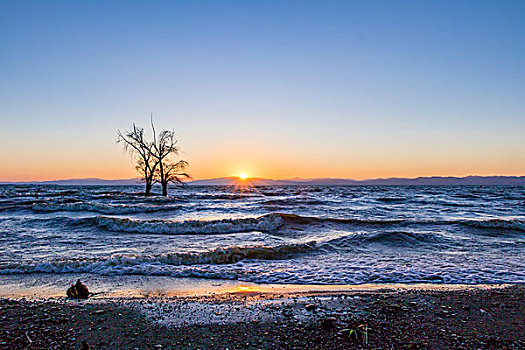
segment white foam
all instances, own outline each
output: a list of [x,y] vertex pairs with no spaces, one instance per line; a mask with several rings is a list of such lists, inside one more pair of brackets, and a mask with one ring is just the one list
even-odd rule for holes
[[198,220],[176,221],[152,220],[140,220],[105,217],[96,217],[96,223],[99,227],[113,231],[122,232],[148,233],[159,234],[213,234],[258,231],[263,231],[263,232],[275,230],[282,226],[284,222],[280,216],[271,214],[256,218],[227,219],[217,220]]
[[60,211],[89,211],[98,212],[104,214],[125,214],[129,213],[152,212],[164,210],[172,210],[179,209],[181,205],[159,205],[137,204],[132,205],[128,204],[107,204],[83,202],[75,202],[73,203],[37,203],[33,204],[32,209],[35,211],[45,212]]

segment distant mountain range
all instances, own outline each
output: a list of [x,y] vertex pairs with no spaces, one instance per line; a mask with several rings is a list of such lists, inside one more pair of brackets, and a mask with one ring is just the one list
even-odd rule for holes
[[[277,180],[258,178],[250,178],[246,180],[241,180],[236,177],[228,177],[190,181],[187,185],[217,186],[232,186],[244,181],[249,182],[256,186],[291,185],[427,185],[431,186],[456,185],[504,185],[525,186],[525,176],[478,176],[456,177],[437,177],[399,178],[385,178],[361,180],[330,178],[302,179],[300,178]],[[84,179],[76,179],[45,181],[13,182],[0,182],[0,184],[32,184],[55,185],[137,185],[141,184],[140,179],[131,179],[109,180],[94,178],[88,178]]]

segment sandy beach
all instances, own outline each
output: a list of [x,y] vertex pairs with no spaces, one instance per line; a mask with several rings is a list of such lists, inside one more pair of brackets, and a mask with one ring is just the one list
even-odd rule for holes
[[0,349],[81,349],[83,343],[93,349],[388,349],[516,349],[525,347],[525,288],[521,285],[482,285],[476,286],[430,285],[307,286],[277,286],[231,284],[226,283],[212,291],[203,289],[195,292],[176,290],[139,295],[131,292],[92,297],[84,302],[60,297],[33,298],[19,297],[3,297],[0,302]]

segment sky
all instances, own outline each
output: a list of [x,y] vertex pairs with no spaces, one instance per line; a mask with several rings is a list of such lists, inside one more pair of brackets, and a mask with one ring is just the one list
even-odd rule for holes
[[110,179],[137,177],[131,158],[116,144],[117,130],[128,130],[133,123],[147,127],[152,112],[158,129],[174,129],[194,180],[243,174],[264,178],[321,177],[355,178],[490,175],[525,175],[525,1],[116,1],[3,1],[0,7],[0,181],[20,181],[96,177]]

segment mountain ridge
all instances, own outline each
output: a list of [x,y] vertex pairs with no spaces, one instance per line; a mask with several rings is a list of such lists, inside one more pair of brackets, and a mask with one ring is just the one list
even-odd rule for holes
[[[245,180],[241,180],[237,177],[224,177],[191,181],[186,184],[193,186],[231,186],[246,182],[258,186],[295,185],[437,185],[510,185],[525,186],[525,176],[481,176],[471,175],[466,177],[443,176],[437,176],[410,178],[393,177],[387,178],[380,178],[360,180],[340,178],[319,178],[305,179],[301,178],[283,179],[276,180],[272,179],[256,178],[249,178]],[[72,179],[41,181],[0,181],[0,184],[30,184],[53,185],[90,185],[94,186],[111,185],[121,186],[126,185],[138,185],[142,184],[141,180],[137,178],[133,179],[121,179],[111,180],[96,178],[83,178],[79,179]]]

